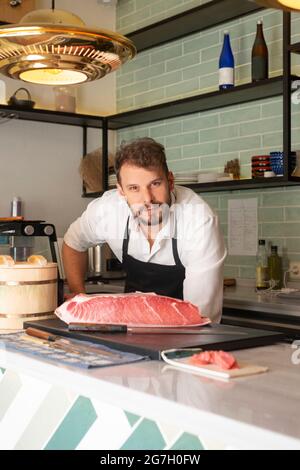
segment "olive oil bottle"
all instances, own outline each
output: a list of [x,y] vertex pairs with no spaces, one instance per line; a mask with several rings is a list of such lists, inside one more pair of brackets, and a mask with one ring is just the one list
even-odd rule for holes
[[265,240],[260,239],[259,242],[256,260],[256,289],[259,290],[263,290],[268,288],[269,286],[269,277],[268,258],[266,248]]
[[278,254],[278,247],[273,245],[272,247],[271,245],[271,254],[268,258],[268,265],[270,278],[270,282],[273,289],[281,289],[282,287],[282,260],[280,256]]

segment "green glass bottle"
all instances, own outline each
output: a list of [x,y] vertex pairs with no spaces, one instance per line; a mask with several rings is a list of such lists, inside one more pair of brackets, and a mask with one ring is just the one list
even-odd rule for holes
[[280,256],[278,254],[278,247],[276,246],[271,246],[271,254],[268,258],[268,263],[270,280],[271,286],[275,289],[281,289],[282,287],[282,260]]
[[256,259],[256,289],[259,290],[263,290],[268,288],[269,286],[269,277],[268,262],[268,258],[265,244],[265,240],[260,239],[259,241],[257,254]]

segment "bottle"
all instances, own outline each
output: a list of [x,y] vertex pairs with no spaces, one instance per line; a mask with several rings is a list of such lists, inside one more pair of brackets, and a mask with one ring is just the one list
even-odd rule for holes
[[281,289],[282,285],[282,262],[281,258],[278,254],[278,247],[276,246],[271,246],[271,254],[268,258],[268,263],[270,279],[271,287],[274,289]]
[[57,87],[58,86],[54,87],[55,103],[55,110],[58,111],[75,113],[76,111],[76,92],[75,88],[70,86],[66,87],[61,86]]
[[224,31],[224,36],[223,45],[219,60],[219,88],[220,90],[224,89],[228,89],[234,87],[234,58],[231,47],[230,42],[230,37],[228,31]]
[[269,75],[268,68],[269,63],[268,54],[268,49],[265,40],[263,30],[263,25],[262,21],[257,21],[257,31],[255,40],[253,45],[252,52],[252,82],[256,82],[262,80],[268,79]]
[[11,202],[11,216],[13,217],[17,216],[21,216],[22,214],[22,201],[20,197],[14,197],[12,201]]
[[5,105],[7,104],[6,99],[6,85],[4,81],[2,80],[0,80],[0,104],[5,104]]
[[268,258],[266,248],[265,240],[260,239],[259,242],[256,261],[256,289],[260,290],[267,289],[269,286],[269,279]]

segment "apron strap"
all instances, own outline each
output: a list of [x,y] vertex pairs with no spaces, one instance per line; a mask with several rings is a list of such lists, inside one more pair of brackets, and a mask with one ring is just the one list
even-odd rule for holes
[[[172,238],[172,248],[173,256],[175,263],[175,265],[181,267],[185,268],[184,267],[179,257],[177,243],[177,221],[175,216],[175,222],[174,235]],[[122,250],[123,258],[124,260],[124,255],[128,255],[129,235],[129,220],[130,216],[128,216],[124,234],[123,245]]]

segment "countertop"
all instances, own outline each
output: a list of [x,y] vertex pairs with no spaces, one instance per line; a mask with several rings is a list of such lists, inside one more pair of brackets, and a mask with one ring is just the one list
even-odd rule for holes
[[235,287],[226,287],[224,290],[224,297],[223,306],[227,308],[238,308],[255,311],[266,312],[271,313],[275,315],[284,313],[291,316],[300,317],[300,300],[291,299],[278,297],[277,293],[264,292],[264,291],[258,294],[253,286],[247,286],[239,285]]
[[84,396],[93,398],[155,420],[165,420],[171,424],[179,424],[188,432],[201,435],[204,439],[230,443],[230,448],[281,449],[300,449],[300,412],[299,401],[300,379],[300,343],[294,344],[280,343],[275,345],[237,351],[234,353],[238,361],[245,361],[260,365],[268,366],[270,370],[264,374],[236,379],[226,382],[202,377],[198,375],[176,369],[158,361],[150,361],[86,371],[60,365],[56,365],[20,354],[7,352],[0,350],[0,367],[7,368],[59,386],[66,384],[70,389]]

